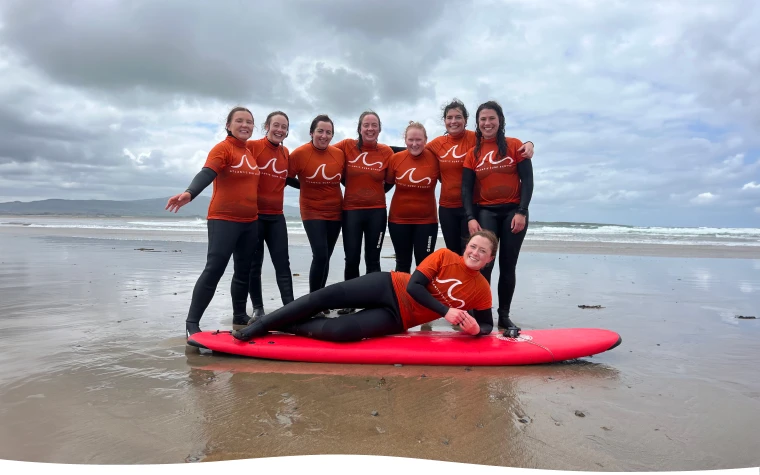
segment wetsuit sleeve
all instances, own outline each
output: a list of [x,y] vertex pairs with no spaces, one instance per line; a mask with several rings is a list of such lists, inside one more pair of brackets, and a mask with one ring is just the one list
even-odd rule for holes
[[444,317],[449,310],[450,309],[434,298],[426,288],[430,281],[422,272],[415,270],[410,279],[406,290],[411,297],[420,304],[443,317]]
[[521,184],[521,192],[519,208],[527,216],[529,206],[532,196],[534,185],[533,177],[532,160],[524,160],[517,164],[517,169]]
[[394,186],[394,183],[389,183],[385,182],[384,185],[384,192],[386,193],[391,190]]
[[474,317],[480,327],[480,331],[477,335],[485,335],[490,334],[493,330],[493,324],[492,313],[490,309],[485,310],[474,310]]
[[297,189],[300,189],[300,182],[297,178],[293,178],[289,177],[287,178],[286,179],[286,185],[290,186]]
[[390,147],[393,151],[395,153],[401,152],[407,150],[407,148],[406,147],[390,146]]
[[194,178],[189,186],[185,191],[191,194],[191,201],[213,182],[217,175],[215,171],[205,166]]
[[[476,177],[474,170],[465,167],[463,168],[462,181],[462,191],[461,193],[463,206],[467,220],[477,219],[475,216],[473,206],[473,190]],[[519,169],[519,163],[518,165],[518,171]]]

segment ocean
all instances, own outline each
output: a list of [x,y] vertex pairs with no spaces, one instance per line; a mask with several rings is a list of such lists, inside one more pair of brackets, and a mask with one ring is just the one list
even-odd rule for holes
[[[760,228],[669,227],[648,227],[593,223],[551,222],[531,222],[525,241],[553,241],[591,243],[649,244],[668,245],[753,246],[760,247]],[[140,234],[145,233],[145,240],[197,241],[206,239],[206,220],[197,218],[154,218],[132,217],[114,218],[106,217],[32,216],[0,216],[0,227],[24,227],[58,229],[105,230],[111,239],[140,239]],[[297,218],[287,218],[287,224],[289,235],[305,235],[302,221]]]

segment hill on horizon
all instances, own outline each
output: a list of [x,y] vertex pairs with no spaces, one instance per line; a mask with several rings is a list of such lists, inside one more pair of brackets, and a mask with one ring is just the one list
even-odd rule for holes
[[[123,201],[115,200],[84,200],[50,199],[27,202],[16,201],[0,203],[0,214],[13,215],[50,215],[73,216],[135,217],[175,217],[180,218],[195,217],[206,218],[210,198],[203,196],[199,196],[179,210],[178,214],[171,213],[165,209],[169,197]],[[300,217],[299,209],[291,206],[284,206],[285,217]]]

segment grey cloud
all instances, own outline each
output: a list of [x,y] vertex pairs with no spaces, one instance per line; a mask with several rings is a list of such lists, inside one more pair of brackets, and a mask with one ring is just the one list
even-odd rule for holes
[[10,2],[3,13],[4,28],[0,32],[0,39],[55,80],[78,86],[120,92],[143,88],[171,94],[189,93],[237,99],[258,94],[270,96],[279,91],[273,86],[283,82],[286,78],[264,48],[257,47],[257,39],[276,32],[276,24],[258,21],[261,12],[247,3],[238,3],[236,8],[245,7],[237,14],[231,14],[229,7],[203,2],[189,8],[183,4],[158,2],[107,2],[77,3],[33,1]]
[[317,63],[315,75],[309,86],[308,90],[317,108],[328,113],[335,111],[339,114],[347,115],[353,113],[358,109],[365,108],[374,101],[374,81],[370,78],[363,77],[344,68],[331,68],[322,63]]

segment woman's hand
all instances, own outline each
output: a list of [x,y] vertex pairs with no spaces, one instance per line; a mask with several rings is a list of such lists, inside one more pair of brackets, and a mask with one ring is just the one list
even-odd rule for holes
[[526,221],[526,218],[523,214],[515,213],[515,214],[511,223],[512,234],[516,234],[524,230]]
[[531,142],[527,142],[521,146],[518,150],[518,153],[522,153],[522,157],[526,159],[530,159],[533,157],[534,147],[533,143]]
[[472,318],[467,312],[462,310],[453,308],[449,308],[449,309],[444,317],[447,321],[453,325],[459,325],[468,317]]
[[463,331],[468,334],[473,335],[478,335],[480,332],[480,327],[476,320],[472,316],[467,313],[467,317],[460,326]]
[[481,228],[477,220],[473,219],[472,219],[468,221],[468,228],[470,235],[474,233],[475,232],[481,231]]
[[189,192],[183,192],[172,197],[168,199],[167,205],[165,209],[176,213],[181,207],[185,205],[191,201],[192,197]]

